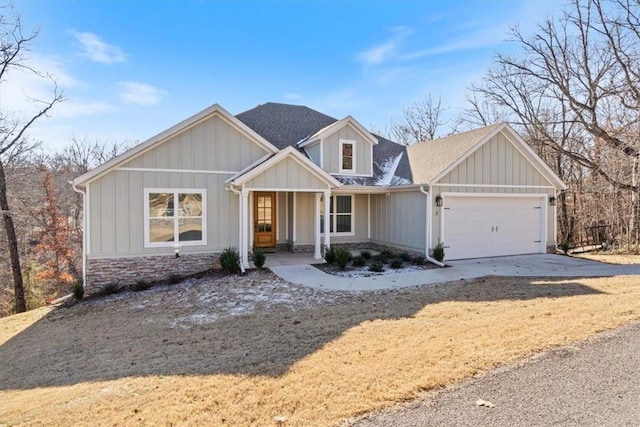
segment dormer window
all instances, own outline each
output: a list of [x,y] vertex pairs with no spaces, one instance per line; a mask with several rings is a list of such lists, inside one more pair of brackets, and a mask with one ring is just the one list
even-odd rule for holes
[[340,173],[355,173],[355,141],[351,140],[344,140],[340,139]]

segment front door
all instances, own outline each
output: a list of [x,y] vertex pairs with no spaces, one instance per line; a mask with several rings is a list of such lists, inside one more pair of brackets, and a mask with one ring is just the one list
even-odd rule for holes
[[271,248],[276,246],[276,211],[275,202],[276,192],[256,192],[254,197],[254,246],[260,248]]

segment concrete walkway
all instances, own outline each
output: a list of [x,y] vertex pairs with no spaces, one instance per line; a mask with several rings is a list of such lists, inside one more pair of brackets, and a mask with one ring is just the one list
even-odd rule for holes
[[497,276],[562,277],[598,277],[640,274],[640,264],[626,265],[615,265],[558,255],[544,254],[475,259],[448,262],[449,267],[403,273],[388,274],[378,276],[349,278],[330,275],[308,264],[284,265],[270,267],[273,272],[287,281],[309,287],[332,290],[355,291],[368,291],[409,287],[419,285],[441,283],[465,279],[472,279],[490,275]]

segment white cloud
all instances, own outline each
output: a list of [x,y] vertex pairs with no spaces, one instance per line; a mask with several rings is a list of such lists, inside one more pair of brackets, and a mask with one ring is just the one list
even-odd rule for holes
[[161,98],[166,92],[153,86],[143,83],[128,81],[119,83],[120,91],[119,96],[122,101],[128,104],[134,104],[144,106],[150,106],[158,104]]
[[434,47],[430,47],[412,52],[404,55],[399,59],[407,61],[438,55],[487,47],[502,44],[507,36],[508,25],[504,25],[496,25],[490,28],[485,29],[467,34],[464,37],[456,39],[451,42]]
[[114,46],[107,43],[102,40],[95,34],[88,32],[74,32],[73,34],[80,44],[84,55],[92,61],[105,64],[109,64],[126,61],[126,55],[120,47]]
[[[42,102],[49,102],[55,97],[56,86],[58,92],[64,92],[65,88],[81,85],[78,81],[65,72],[61,64],[56,59],[33,56],[21,62],[26,68],[13,68],[6,73],[5,80],[1,82],[0,101],[3,113],[11,114],[14,118],[29,117],[38,112],[43,106]],[[29,69],[38,70],[37,74]]]
[[402,26],[391,28],[392,37],[384,43],[358,54],[358,59],[367,64],[379,64],[385,61],[391,57],[405,38],[412,33],[412,29]]

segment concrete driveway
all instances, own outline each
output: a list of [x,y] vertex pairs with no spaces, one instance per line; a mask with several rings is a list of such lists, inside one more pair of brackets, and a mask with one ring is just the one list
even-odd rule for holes
[[624,265],[617,265],[560,255],[549,254],[525,255],[452,261],[447,263],[461,273],[477,277],[489,275],[508,276],[557,276],[564,277],[579,276],[590,277],[623,275],[640,274],[640,264]]
[[449,282],[463,279],[467,280],[487,276],[572,277],[597,277],[640,274],[640,264],[626,265],[616,265],[552,254],[525,255],[464,260],[447,262],[449,267],[395,274],[352,278],[330,275],[308,264],[275,266],[270,269],[287,281],[309,287],[333,290],[362,291],[401,288],[419,285]]

